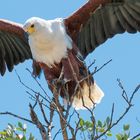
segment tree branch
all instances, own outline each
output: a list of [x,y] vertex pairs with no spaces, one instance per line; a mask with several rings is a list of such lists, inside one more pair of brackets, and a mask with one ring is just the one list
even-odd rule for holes
[[9,115],[24,121],[28,122],[32,124],[36,124],[34,122],[28,119],[15,114],[7,111],[5,112],[0,112],[0,115]]
[[45,128],[39,120],[36,113],[35,113],[33,108],[31,104],[29,105],[30,109],[30,115],[32,120],[37,127],[40,131],[41,137],[42,135],[42,140],[47,140],[47,133]]
[[137,134],[131,138],[130,139],[130,140],[134,140],[139,137],[140,137],[140,133]]
[[[120,80],[116,80],[119,82],[119,88],[120,86],[123,91],[122,94],[123,99],[128,103],[128,105],[125,110],[117,120],[113,123],[111,123],[110,124],[106,130],[98,136],[96,136],[94,140],[95,140],[99,139],[107,133],[107,131],[111,130],[111,129],[119,123],[125,116],[129,111],[133,105],[132,106],[132,102],[133,100],[135,95],[140,88],[140,85],[137,86],[132,94],[128,100],[128,98],[124,98],[124,91],[125,91],[123,86]],[[114,114],[114,106],[113,104],[111,116],[112,116],[111,118],[111,122],[112,122],[113,114]],[[127,97],[128,97],[126,93],[125,92],[126,96]]]

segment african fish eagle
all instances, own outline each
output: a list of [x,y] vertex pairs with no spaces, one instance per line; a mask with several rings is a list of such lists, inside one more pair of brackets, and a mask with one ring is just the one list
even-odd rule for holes
[[12,71],[14,66],[27,59],[33,59],[33,74],[37,76],[41,72],[39,71],[43,69],[45,77],[52,92],[54,91],[54,84],[58,79],[62,81],[64,86],[60,87],[60,95],[68,102],[72,104],[75,109],[80,109],[91,108],[95,106],[95,104],[99,103],[104,95],[102,91],[97,85],[84,63],[84,60],[88,54],[101,44],[105,42],[107,39],[112,37],[117,34],[122,33],[126,31],[130,33],[135,33],[140,30],[140,0],[89,0],[86,4],[73,14],[67,18],[59,18],[52,20],[47,20],[36,17],[33,17],[27,20],[24,25],[1,19],[0,22],[0,72],[3,77],[7,67],[9,71]]

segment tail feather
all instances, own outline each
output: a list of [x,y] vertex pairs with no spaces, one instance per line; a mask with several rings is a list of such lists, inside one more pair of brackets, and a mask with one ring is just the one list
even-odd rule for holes
[[76,110],[89,108],[89,109],[94,107],[96,104],[100,103],[100,102],[104,95],[103,91],[101,90],[95,82],[89,87],[85,81],[83,88],[79,91],[78,91],[77,95],[81,95],[79,99],[79,97],[75,95],[73,99],[72,105]]

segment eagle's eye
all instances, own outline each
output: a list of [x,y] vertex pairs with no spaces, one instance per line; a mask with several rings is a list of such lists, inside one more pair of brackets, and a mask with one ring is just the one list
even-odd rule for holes
[[31,28],[34,28],[34,24],[33,25],[32,23]]

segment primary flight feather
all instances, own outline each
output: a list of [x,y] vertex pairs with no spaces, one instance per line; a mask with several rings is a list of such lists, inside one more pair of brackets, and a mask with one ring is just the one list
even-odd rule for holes
[[73,14],[69,17],[64,19],[59,18],[52,20],[45,20],[40,18],[34,17],[27,20],[23,26],[19,24],[4,20],[0,19],[0,71],[1,75],[4,75],[7,66],[8,70],[12,71],[13,67],[19,63],[27,59],[33,59],[33,73],[37,76],[42,68],[50,89],[54,92],[55,84],[58,79],[63,83],[63,86],[59,86],[59,90],[61,97],[63,97],[66,102],[72,104],[74,108],[79,109],[91,108],[95,106],[95,104],[99,103],[104,95],[102,91],[97,85],[94,80],[84,63],[84,58],[97,47],[108,39],[119,33],[122,33],[126,31],[130,33],[135,33],[140,30],[140,0],[89,0],[86,4]]

